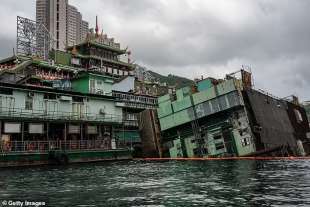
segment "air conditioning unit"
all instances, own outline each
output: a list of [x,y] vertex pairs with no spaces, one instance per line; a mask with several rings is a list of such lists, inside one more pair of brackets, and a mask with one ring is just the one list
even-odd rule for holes
[[262,131],[262,127],[260,126],[256,126],[258,125],[254,126],[254,130],[252,130],[256,133],[260,133]]
[[33,97],[34,96],[34,92],[28,92],[28,97]]
[[100,89],[97,89],[96,94],[98,94],[103,95],[104,93],[104,91]]
[[72,97],[68,96],[60,96],[60,100],[65,101],[72,101]]
[[106,108],[101,108],[99,111],[99,113],[105,115],[106,114],[105,109]]

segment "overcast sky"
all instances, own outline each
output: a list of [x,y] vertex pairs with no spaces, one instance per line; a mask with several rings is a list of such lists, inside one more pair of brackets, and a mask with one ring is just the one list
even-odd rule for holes
[[[69,0],[70,4],[75,5],[82,13],[85,20],[89,21],[92,27],[95,23],[95,15],[98,15],[100,29],[121,43],[122,47],[130,46],[135,62],[145,66],[152,70],[166,75],[170,73],[191,78],[196,78],[202,75],[220,78],[226,74],[240,69],[241,65],[249,65],[252,69],[256,87],[270,92],[277,96],[282,97],[293,94],[297,95],[303,100],[310,100],[310,6],[310,1],[306,0],[213,0],[86,0]],[[0,57],[5,57],[12,54],[12,49],[15,45],[16,39],[16,15],[35,19],[35,0],[1,0],[0,15]]]

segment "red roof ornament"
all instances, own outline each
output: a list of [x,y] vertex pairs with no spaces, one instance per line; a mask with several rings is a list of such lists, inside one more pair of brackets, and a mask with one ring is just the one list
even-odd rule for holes
[[98,24],[98,17],[96,15],[96,27],[95,29],[96,35],[97,38],[98,36],[99,29]]

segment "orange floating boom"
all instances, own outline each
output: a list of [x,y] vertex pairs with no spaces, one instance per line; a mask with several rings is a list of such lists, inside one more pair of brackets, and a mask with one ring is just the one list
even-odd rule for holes
[[294,157],[290,156],[292,157],[231,157],[213,158],[147,158],[137,159],[135,160],[153,161],[199,161],[218,160],[310,160],[310,157]]

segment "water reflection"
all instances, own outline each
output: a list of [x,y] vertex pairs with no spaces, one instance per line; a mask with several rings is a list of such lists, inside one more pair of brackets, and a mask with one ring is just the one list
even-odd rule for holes
[[0,200],[17,199],[39,200],[47,201],[50,206],[280,206],[284,205],[291,206],[305,206],[310,205],[310,161],[274,161],[226,160],[228,161],[160,162],[121,162],[80,165],[73,165],[66,167],[46,167],[36,168],[2,169],[0,173]]

